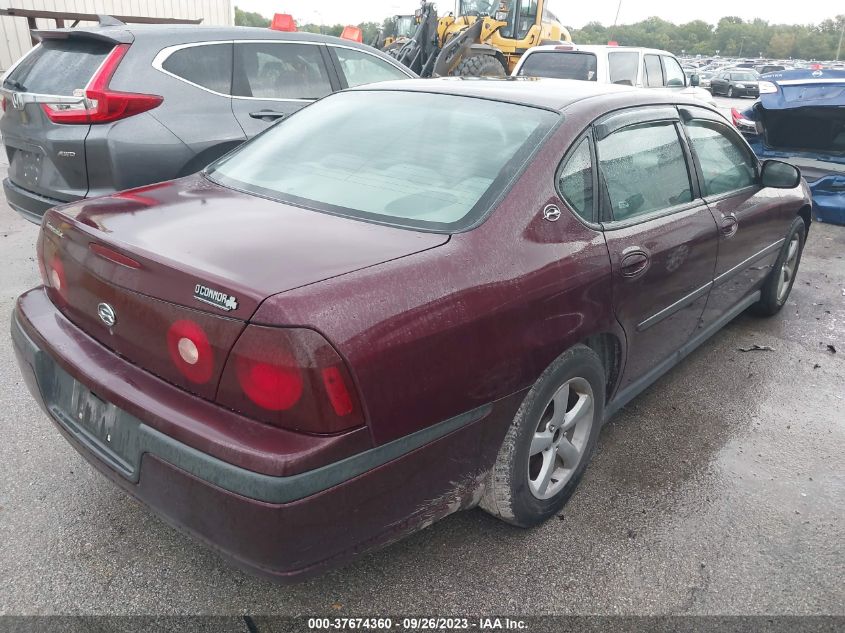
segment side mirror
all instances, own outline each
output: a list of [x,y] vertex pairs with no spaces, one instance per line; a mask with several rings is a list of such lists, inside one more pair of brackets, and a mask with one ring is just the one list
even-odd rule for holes
[[799,169],[792,165],[778,160],[767,160],[762,164],[761,177],[761,184],[765,187],[791,189],[796,187],[800,184],[801,176]]
[[700,84],[700,78],[698,74],[692,74],[690,77],[690,85],[693,87],[698,87]]

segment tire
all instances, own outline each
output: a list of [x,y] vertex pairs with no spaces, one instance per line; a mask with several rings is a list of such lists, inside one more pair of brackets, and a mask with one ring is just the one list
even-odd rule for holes
[[796,217],[791,225],[782,248],[761,290],[761,299],[752,306],[752,311],[759,316],[769,317],[778,313],[786,303],[796,278],[806,238],[806,228],[802,217]]
[[[488,476],[480,507],[489,513],[511,524],[526,528],[536,525],[558,513],[574,492],[593,454],[603,418],[606,380],[604,367],[596,353],[586,346],[579,345],[565,352],[546,369],[524,399],[506,434],[495,463]],[[562,403],[563,414],[555,411],[555,401]],[[580,414],[573,415],[577,408]]]
[[733,86],[729,86],[726,93],[728,98],[733,98],[734,94]]
[[503,77],[507,74],[505,69],[501,62],[495,57],[491,55],[475,55],[462,60],[455,69],[453,75],[457,76],[474,77],[490,76],[497,77]]

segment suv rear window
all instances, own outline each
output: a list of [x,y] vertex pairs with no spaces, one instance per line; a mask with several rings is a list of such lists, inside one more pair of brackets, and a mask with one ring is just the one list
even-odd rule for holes
[[9,73],[4,82],[3,87],[10,90],[40,94],[73,96],[75,90],[84,89],[112,49],[114,44],[88,39],[70,39],[66,40],[47,40],[38,46]]
[[557,113],[531,107],[460,96],[376,90],[337,93],[297,112],[210,167],[206,175],[220,184],[315,210],[406,227],[446,232],[464,229],[481,219],[559,118]]
[[559,51],[538,51],[528,55],[519,72],[520,76],[597,81],[597,62],[595,54],[576,51],[565,52]]

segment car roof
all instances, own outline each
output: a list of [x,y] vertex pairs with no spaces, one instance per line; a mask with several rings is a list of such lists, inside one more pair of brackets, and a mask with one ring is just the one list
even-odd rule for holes
[[702,102],[686,95],[668,95],[663,91],[649,90],[620,85],[574,80],[526,77],[484,78],[449,77],[434,79],[413,79],[366,85],[351,89],[355,91],[397,91],[430,93],[480,98],[561,111],[576,103],[603,97],[615,102],[622,100],[631,105],[643,105],[673,103],[702,106]]
[[675,55],[670,52],[665,50],[642,47],[628,46],[602,45],[579,45],[574,43],[570,45],[562,44],[543,45],[530,48],[526,53],[527,54],[538,51],[555,51],[563,53],[573,51],[596,52],[608,51],[609,52],[619,51],[623,52],[628,51],[632,51],[641,52],[645,54],[652,54],[667,55],[675,58]]

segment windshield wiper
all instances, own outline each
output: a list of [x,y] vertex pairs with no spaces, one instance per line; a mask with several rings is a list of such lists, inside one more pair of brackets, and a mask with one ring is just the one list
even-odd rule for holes
[[4,83],[9,87],[18,91],[22,92],[26,92],[26,87],[20,82],[16,80],[12,79],[6,79]]

